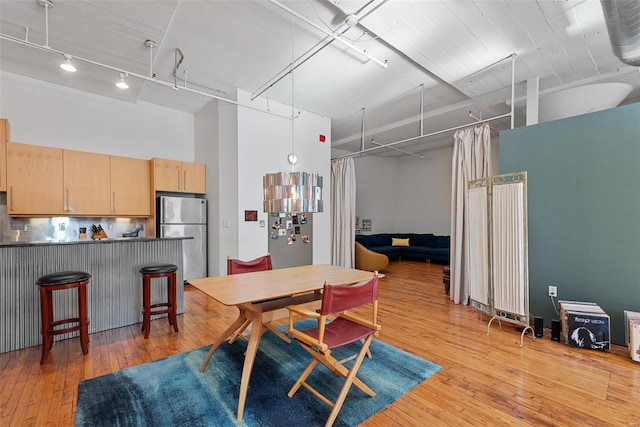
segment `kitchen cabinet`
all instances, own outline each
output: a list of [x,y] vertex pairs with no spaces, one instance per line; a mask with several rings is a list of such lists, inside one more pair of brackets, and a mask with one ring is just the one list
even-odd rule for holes
[[9,133],[9,123],[7,119],[0,119],[0,191],[7,191],[6,177],[6,143],[10,140]]
[[154,158],[151,163],[153,168],[154,178],[154,187],[155,191],[164,191],[203,194],[207,191],[205,182],[206,176],[206,169],[204,164],[177,161],[173,160]]
[[149,161],[125,157],[111,156],[110,160],[111,192],[111,211],[110,215],[121,216],[134,216],[147,217],[151,215],[151,205],[149,196],[151,191],[150,180]]
[[63,150],[54,148],[7,142],[6,146],[7,164],[7,210],[10,215],[63,215]]
[[7,143],[9,140],[9,120],[5,119],[0,119],[0,191],[7,191]]
[[69,150],[63,150],[64,180],[64,210],[66,214],[71,216],[80,215],[104,215],[111,212],[111,193],[110,189],[111,181],[110,156],[100,154]]
[[185,162],[181,162],[182,170],[182,184],[184,192],[203,194],[206,192],[206,169],[204,164]]

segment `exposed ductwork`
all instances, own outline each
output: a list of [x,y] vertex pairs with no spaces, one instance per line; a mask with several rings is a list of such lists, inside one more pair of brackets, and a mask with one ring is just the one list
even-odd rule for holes
[[640,67],[640,1],[636,0],[601,0],[602,7],[613,53],[624,63],[630,65]]

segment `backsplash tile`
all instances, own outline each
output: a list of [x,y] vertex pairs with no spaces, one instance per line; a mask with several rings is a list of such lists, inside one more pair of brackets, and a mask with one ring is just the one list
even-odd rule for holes
[[[87,230],[87,239],[92,237],[91,226],[100,224],[110,238],[120,238],[122,234],[132,230],[137,226],[145,223],[145,218],[102,218],[68,217],[29,218],[21,217],[11,217],[7,214],[6,193],[0,193],[0,243],[42,241],[73,241],[78,240],[79,229],[84,226]],[[147,237],[144,229],[137,235],[141,237]]]

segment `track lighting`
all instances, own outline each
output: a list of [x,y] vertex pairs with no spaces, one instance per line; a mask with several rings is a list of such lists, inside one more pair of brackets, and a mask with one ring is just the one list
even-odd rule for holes
[[65,54],[64,56],[65,60],[66,61],[60,64],[60,68],[68,72],[76,72],[77,70],[72,61],[72,59],[70,55]]
[[116,84],[116,88],[117,87],[121,89],[128,89],[129,87],[129,86],[126,81],[125,74],[126,73],[120,73],[120,78]]

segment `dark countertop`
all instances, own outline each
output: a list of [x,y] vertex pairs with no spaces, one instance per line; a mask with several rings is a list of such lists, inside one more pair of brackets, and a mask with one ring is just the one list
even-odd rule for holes
[[68,245],[85,244],[100,244],[111,243],[134,242],[150,242],[157,241],[180,240],[193,239],[193,237],[176,237],[154,238],[139,237],[127,238],[121,237],[123,238],[111,238],[95,240],[89,239],[82,240],[54,241],[35,241],[27,242],[23,241],[19,242],[0,242],[0,248],[5,247],[18,247],[41,246]]

